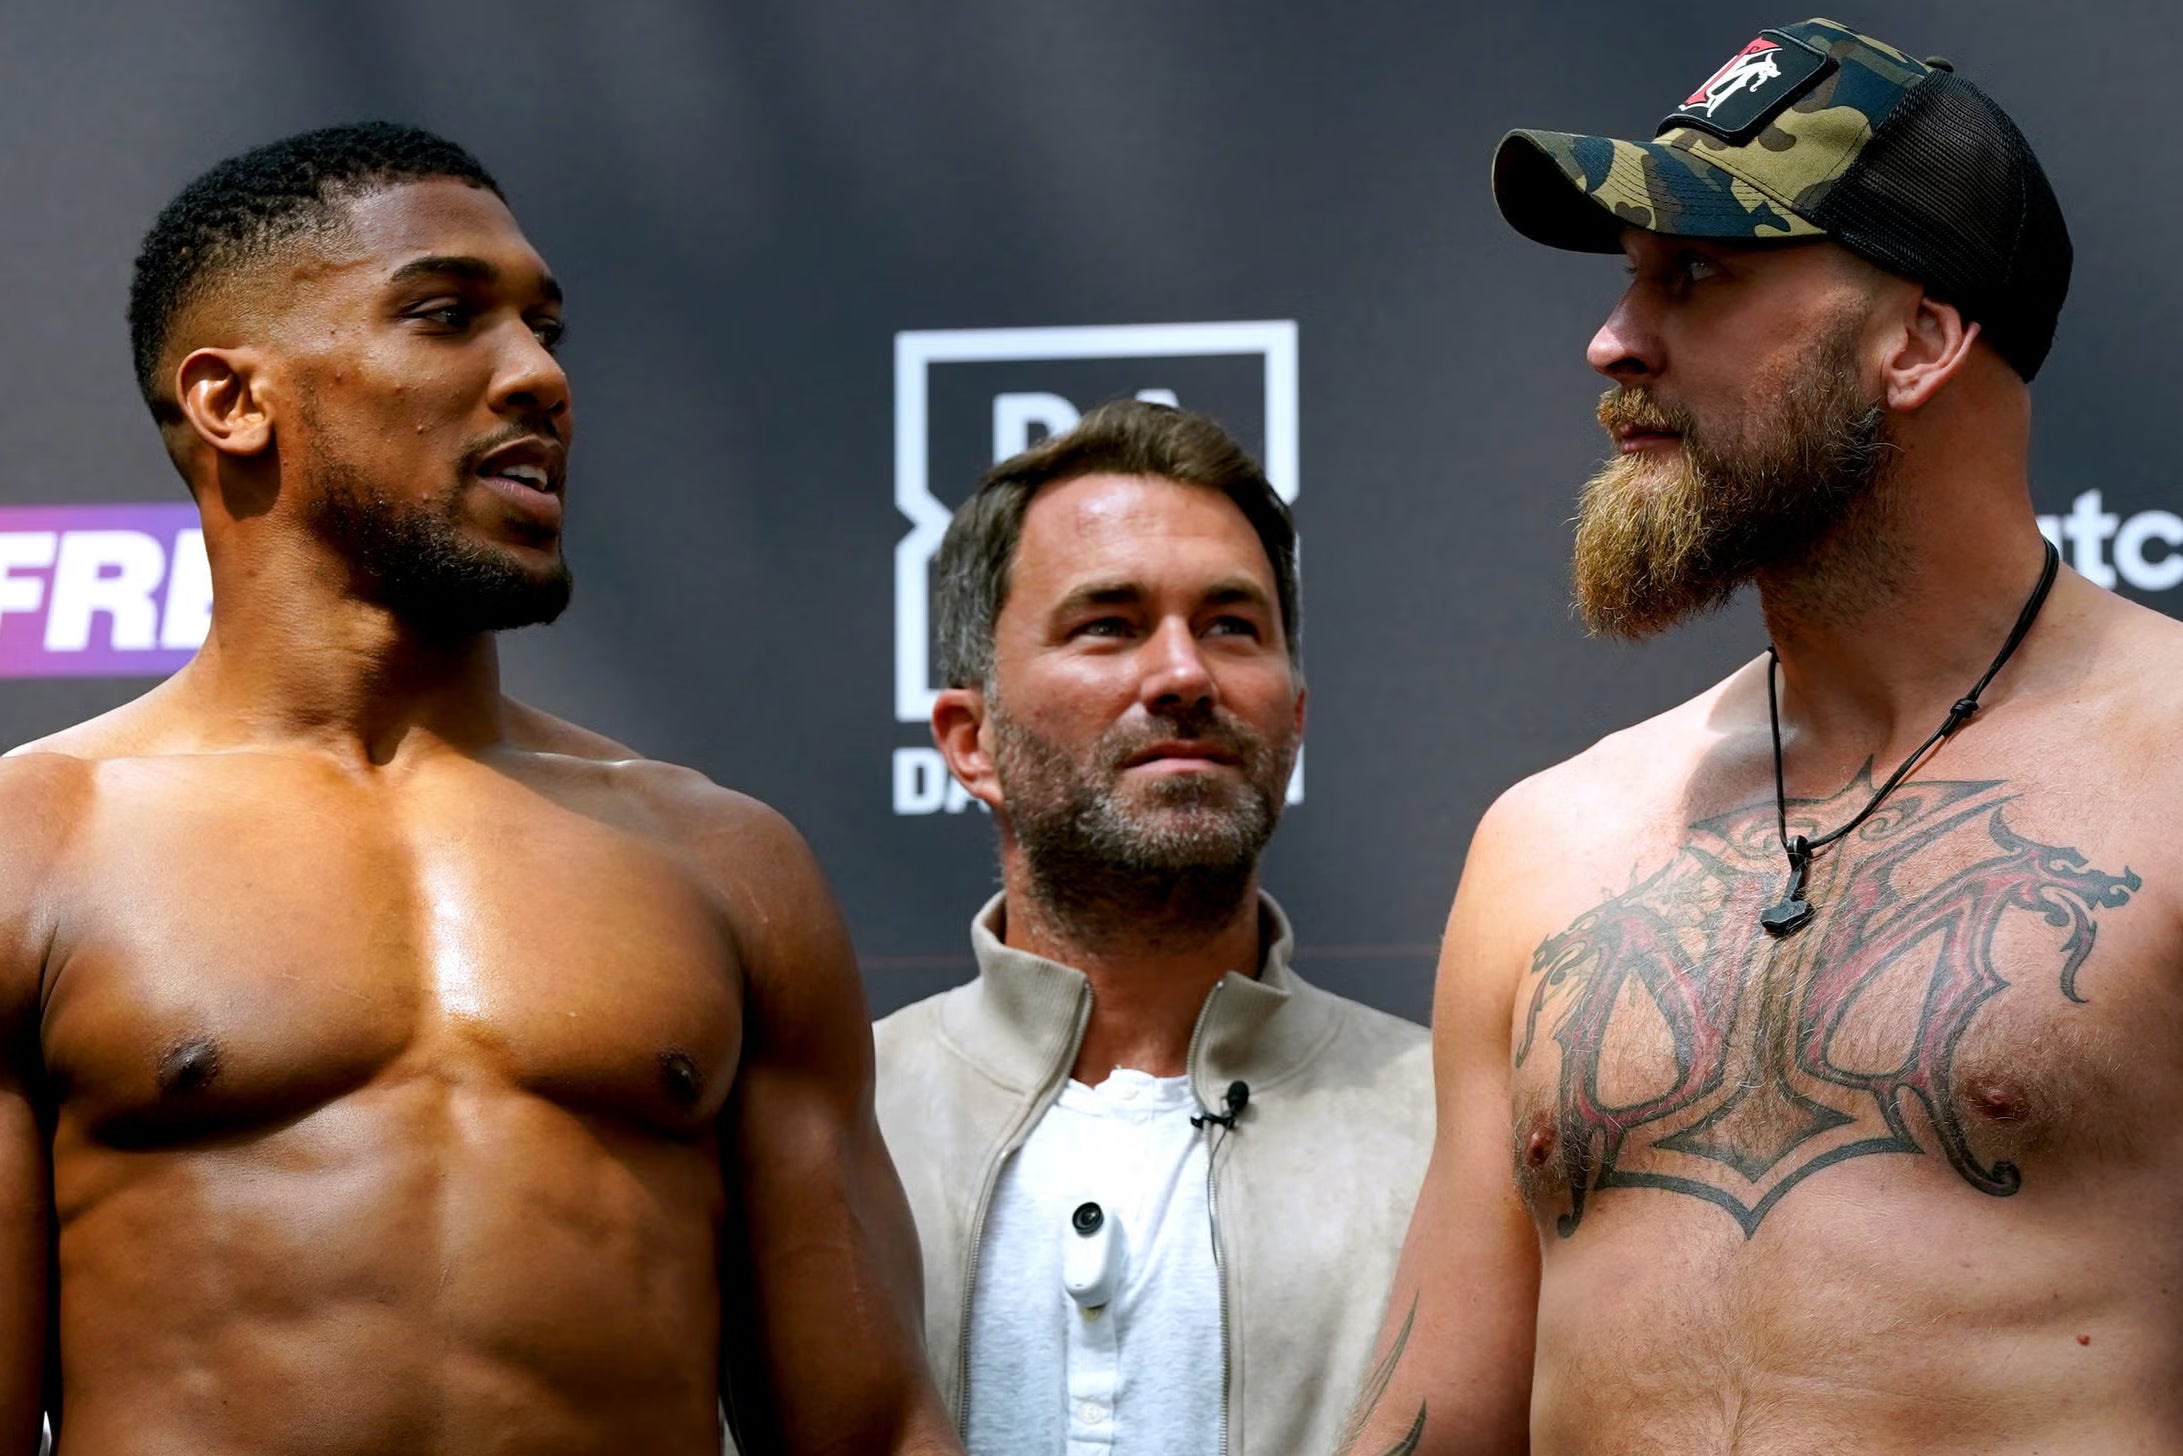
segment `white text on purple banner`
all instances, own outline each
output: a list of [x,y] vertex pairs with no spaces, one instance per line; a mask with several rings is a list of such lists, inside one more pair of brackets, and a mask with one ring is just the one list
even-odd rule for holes
[[203,641],[211,620],[211,583],[197,511],[190,504],[0,506],[0,677],[164,676],[188,661]]

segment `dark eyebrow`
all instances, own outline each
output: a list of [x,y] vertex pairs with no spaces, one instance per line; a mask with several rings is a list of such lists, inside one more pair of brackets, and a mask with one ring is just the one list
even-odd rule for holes
[[[483,285],[497,284],[501,277],[500,269],[488,260],[472,256],[454,255],[435,255],[414,260],[399,267],[389,277],[389,284],[400,284],[423,279],[451,279]],[[563,302],[563,290],[551,274],[543,276],[541,292],[549,302]]]
[[1232,579],[1218,583],[1207,591],[1205,599],[1207,605],[1222,605],[1245,604],[1270,609],[1274,604],[1261,585],[1247,579]]
[[[1063,617],[1088,608],[1133,605],[1143,600],[1145,594],[1141,586],[1125,582],[1091,582],[1071,591],[1054,605],[1053,616]],[[1245,605],[1271,610],[1273,601],[1260,585],[1246,578],[1227,578],[1210,585],[1202,599],[1202,605],[1210,607]]]
[[1096,582],[1086,584],[1071,591],[1058,601],[1053,608],[1053,615],[1058,618],[1089,607],[1130,605],[1142,600],[1144,594],[1140,587],[1129,583]]

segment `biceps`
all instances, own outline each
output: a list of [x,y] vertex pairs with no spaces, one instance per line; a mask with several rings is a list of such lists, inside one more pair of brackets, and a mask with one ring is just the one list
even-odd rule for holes
[[740,1362],[730,1373],[743,1398],[763,1401],[785,1429],[839,1434],[841,1449],[883,1449],[870,1436],[898,1423],[917,1364],[921,1272],[909,1212],[865,1098],[848,1109],[832,1091],[816,1092],[801,1080],[760,1073],[745,1091],[736,1134],[740,1249],[727,1262],[748,1272],[745,1285],[724,1290],[729,1325],[739,1330]]
[[50,1183],[45,1136],[30,1099],[15,1088],[0,1086],[0,1452],[29,1452],[37,1450],[45,1366],[49,1301]]

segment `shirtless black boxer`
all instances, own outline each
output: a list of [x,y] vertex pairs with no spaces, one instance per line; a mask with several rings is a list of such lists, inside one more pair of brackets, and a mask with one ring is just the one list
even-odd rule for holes
[[201,511],[216,590],[211,636],[190,666],[136,702],[0,759],[0,1451],[33,1450],[42,1404],[54,1412],[61,1454],[718,1453],[724,1398],[750,1451],[956,1451],[918,1352],[918,1257],[904,1201],[874,1124],[867,1017],[845,932],[799,836],[765,807],[503,697],[492,632],[553,618],[569,594],[560,541],[571,394],[555,356],[562,295],[478,162],[441,139],[371,124],[298,136],[217,166],[175,199],[147,237],[131,306],[140,384]]

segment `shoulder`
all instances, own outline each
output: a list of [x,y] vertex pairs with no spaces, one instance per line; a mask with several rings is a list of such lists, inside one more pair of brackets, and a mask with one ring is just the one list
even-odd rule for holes
[[2093,586],[2072,580],[2073,609],[2060,637],[2064,662],[2052,674],[2066,696],[2106,715],[2121,739],[2134,743],[2151,736],[2164,750],[2172,746],[2174,725],[2183,710],[2183,622]]
[[617,741],[511,698],[503,698],[502,702],[507,735],[511,743],[521,750],[602,762],[645,761],[637,751]]
[[1335,1054],[1357,1074],[1368,1076],[1383,1092],[1409,1104],[1430,1106],[1433,1084],[1431,1034],[1427,1028],[1409,1020],[1343,997],[1332,996],[1342,1031],[1334,1045]]
[[822,873],[806,841],[786,817],[754,797],[720,785],[695,769],[643,756],[628,746],[512,700],[506,700],[507,744],[515,752],[556,760],[562,769],[614,801],[623,822],[688,863],[726,911],[742,950],[761,962],[779,957],[847,959],[847,939]]
[[0,760],[66,759],[86,766],[99,760],[154,755],[195,746],[193,742],[178,737],[172,710],[177,683],[171,678],[144,694],[94,717],[8,750]]
[[1429,1033],[1426,1028],[1413,1021],[1328,990],[1292,971],[1295,982],[1294,994],[1318,1000],[1346,1038],[1379,1047],[1396,1056],[1412,1049],[1422,1052],[1429,1046]]
[[650,760],[636,760],[617,765],[615,771],[643,801],[657,829],[694,865],[729,913],[742,948],[760,959],[805,963],[817,956],[847,964],[853,959],[846,930],[822,869],[803,835],[784,815],[754,797],[719,785],[695,770]]
[[1683,816],[1690,789],[1726,739],[1764,728],[1766,659],[1761,656],[1684,703],[1609,735],[1572,757],[1519,781],[1497,797],[1478,823],[1465,872],[1499,872],[1528,879],[1551,867],[1594,857],[1603,845],[1632,842]]
[[95,763],[67,755],[44,750],[19,752],[0,758],[0,1021],[30,1004],[43,975],[45,958],[58,920],[61,890],[56,876],[73,837],[90,812],[95,796]]
[[572,772],[606,790],[657,836],[717,868],[756,867],[768,870],[767,880],[812,869],[805,840],[784,816],[756,798],[721,785],[695,769],[645,756],[627,745],[510,699],[505,703],[507,743],[516,752],[558,760]]
[[873,1026],[875,1040],[881,1047],[883,1056],[888,1045],[906,1047],[918,1045],[932,1032],[941,1019],[944,1003],[965,988],[956,987],[908,1004],[876,1020]]
[[518,740],[518,748],[581,760],[575,770],[612,798],[624,823],[685,863],[721,909],[749,973],[764,979],[769,968],[809,970],[816,964],[854,966],[848,936],[820,866],[802,834],[782,814],[752,796],[721,786],[694,769],[633,755],[610,741],[588,735],[578,738]]
[[814,869],[804,840],[786,818],[756,798],[721,785],[695,769],[646,756],[628,745],[511,699],[504,699],[506,746],[516,753],[554,761],[559,768],[609,795],[649,834],[698,860],[709,870],[727,872],[761,868],[765,884]]
[[1615,734],[1504,791],[1482,816],[1468,849],[1442,949],[1435,1018],[1444,1038],[1460,1025],[1482,1037],[1504,1024],[1518,982],[1544,940],[1657,867],[1685,837],[1696,801],[1718,780],[1722,766],[1765,749],[1765,659],[1761,656],[1690,700]]
[[955,987],[902,1007],[875,1022],[872,1029],[879,1101],[885,1122],[917,1121],[933,1111],[936,1099],[946,1101],[956,1073],[971,1063],[949,1034],[946,1022],[948,1005],[974,993],[974,984]]
[[[1396,1222],[1396,1242],[1433,1140],[1435,1091],[1430,1032],[1415,1023],[1304,982],[1295,993],[1318,1002],[1333,1031],[1317,1041],[1305,1062],[1289,1075],[1274,1077],[1264,1088],[1271,1123],[1286,1127],[1322,1175],[1335,1168],[1370,1169],[1407,1180],[1381,1215]],[[1368,1216],[1362,1206],[1353,1211],[1360,1217]]]
[[[0,756],[0,850],[10,868],[45,859],[66,840],[92,804],[96,791],[97,761],[33,743]],[[48,745],[57,740],[41,740]]]
[[965,987],[957,987],[909,1004],[875,1021],[873,1028],[874,1045],[883,1079],[892,1070],[906,1072],[936,1054],[942,1043],[942,1025],[945,1002],[965,991]]

